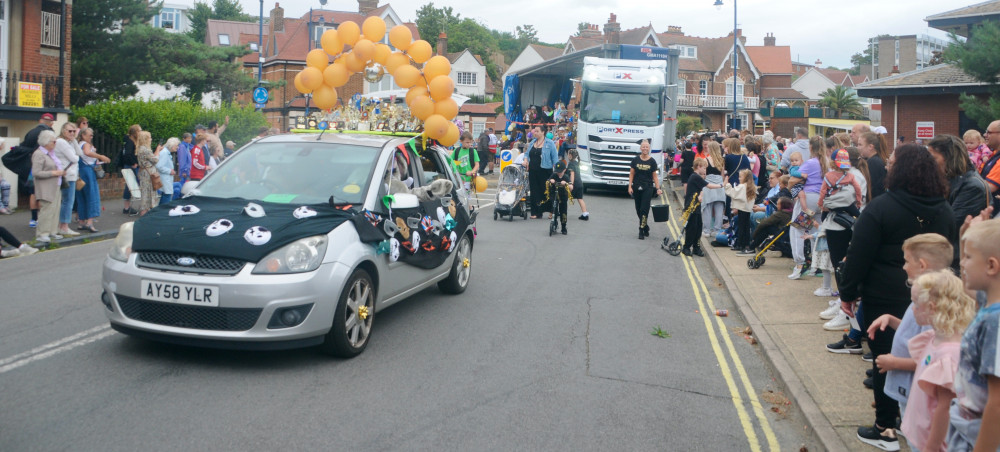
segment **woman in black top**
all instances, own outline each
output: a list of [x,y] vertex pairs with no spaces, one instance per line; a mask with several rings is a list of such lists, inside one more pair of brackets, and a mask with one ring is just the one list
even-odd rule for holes
[[[137,174],[138,162],[136,154],[136,142],[138,139],[138,135],[142,130],[138,124],[134,124],[128,129],[128,134],[124,140],[124,146],[120,162],[121,169],[130,169]],[[134,215],[139,214],[136,209],[131,208],[131,192],[126,184],[123,193],[123,214]]]
[[542,156],[543,148],[545,143],[544,134],[541,127],[536,126],[532,132],[534,139],[528,149],[529,171],[528,176],[531,201],[531,214],[532,218],[539,218],[543,212],[551,212],[551,207],[546,203],[542,202],[545,195],[545,182],[551,174],[551,169],[542,168]]
[[879,135],[872,132],[865,132],[860,135],[859,140],[859,149],[862,155],[866,159],[871,179],[867,182],[871,192],[871,200],[885,193],[886,189],[885,182],[887,175],[887,162],[890,153],[884,139]]
[[650,234],[647,219],[654,190],[658,196],[661,192],[657,161],[650,156],[650,142],[644,138],[640,144],[640,155],[636,156],[630,164],[630,168],[628,191],[634,198],[636,211],[639,221],[639,232],[638,237],[640,241]]
[[693,171],[692,167],[695,157],[695,153],[692,149],[692,142],[685,142],[682,151],[681,149],[680,178],[685,190],[688,179]]

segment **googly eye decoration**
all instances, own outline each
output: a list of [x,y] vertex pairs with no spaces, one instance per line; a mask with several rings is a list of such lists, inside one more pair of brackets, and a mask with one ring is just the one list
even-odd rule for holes
[[191,205],[180,205],[173,208],[169,211],[169,216],[179,216],[192,215],[197,213],[201,210],[197,206]]
[[260,226],[253,226],[244,233],[244,237],[246,241],[253,245],[258,246],[266,244],[271,239],[271,231],[264,227]]
[[219,236],[228,232],[234,227],[233,222],[227,219],[219,219],[209,225],[206,230],[206,235],[210,237],[215,237]]

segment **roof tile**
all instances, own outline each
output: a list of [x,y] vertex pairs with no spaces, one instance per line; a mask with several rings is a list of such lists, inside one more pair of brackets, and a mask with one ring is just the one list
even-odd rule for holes
[[746,50],[752,62],[762,74],[789,74],[793,73],[789,46],[746,46]]

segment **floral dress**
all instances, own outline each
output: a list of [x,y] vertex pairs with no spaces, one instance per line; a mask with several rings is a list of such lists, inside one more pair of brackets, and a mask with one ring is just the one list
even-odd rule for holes
[[138,175],[141,197],[141,205],[139,209],[140,212],[146,211],[154,207],[158,204],[158,196],[153,188],[150,178],[151,172],[156,172],[155,164],[158,162],[158,158],[154,155],[151,149],[147,146],[143,145],[138,147],[136,152],[139,168]]

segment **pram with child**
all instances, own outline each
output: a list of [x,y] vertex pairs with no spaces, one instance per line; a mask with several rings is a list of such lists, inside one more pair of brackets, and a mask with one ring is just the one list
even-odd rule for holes
[[527,176],[522,168],[518,165],[507,165],[501,172],[498,183],[494,209],[494,220],[507,216],[509,221],[513,220],[514,216],[520,216],[524,219],[528,218],[527,200],[528,190]]

